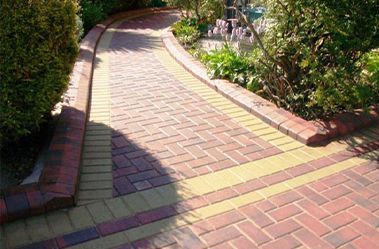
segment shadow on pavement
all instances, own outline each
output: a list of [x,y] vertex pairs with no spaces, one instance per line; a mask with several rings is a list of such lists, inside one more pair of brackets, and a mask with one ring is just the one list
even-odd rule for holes
[[151,34],[156,31],[167,28],[173,23],[179,19],[179,15],[171,12],[172,13],[162,13],[134,18],[135,19],[127,20],[122,23],[117,27],[113,29],[115,39],[113,39],[109,51],[117,53],[118,52],[134,53],[135,52],[150,52],[152,50],[161,46],[161,42],[160,37],[152,37]]
[[[355,154],[360,158],[366,159],[371,161],[375,163],[379,162],[379,132],[378,125],[373,125],[373,126],[363,129],[345,137],[340,140],[346,142],[347,146],[346,150]],[[379,165],[377,167],[379,170]]]

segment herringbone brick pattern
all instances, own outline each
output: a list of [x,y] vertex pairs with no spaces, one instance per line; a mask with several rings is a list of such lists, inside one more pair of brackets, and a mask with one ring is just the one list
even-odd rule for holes
[[[324,146],[316,147],[305,146],[275,130],[207,87],[181,68],[165,51],[160,40],[160,29],[165,28],[178,17],[174,11],[121,21],[106,31],[112,34],[107,48],[103,45],[97,59],[93,83],[97,85],[90,117],[100,117],[88,123],[89,146],[83,149],[94,158],[85,158],[81,183],[82,206],[21,220],[4,225],[0,228],[1,248],[125,248],[132,249],[163,248],[230,248],[234,249],[253,248],[273,249],[296,248],[379,248],[379,126],[373,127]],[[111,158],[103,159],[106,151],[111,151]],[[97,190],[108,190],[106,197]],[[107,196],[113,188],[113,198]],[[90,139],[95,135],[102,139]],[[105,139],[109,146],[102,144]],[[102,75],[107,70],[109,75]]]
[[[160,44],[159,37],[149,36],[153,31],[148,24],[153,24],[159,20],[160,26],[173,20],[157,17],[150,17],[150,21],[144,21],[145,26],[139,29],[134,29],[135,23],[129,22],[121,26],[125,32],[116,33],[112,44],[111,63],[110,68],[111,72],[112,126],[116,131],[112,137],[114,172],[114,194],[119,195],[131,193],[136,191],[158,186],[174,181],[208,173],[254,160],[260,152],[267,151],[272,155],[281,152],[277,148],[241,126],[230,117],[222,113],[207,103],[204,99],[194,92],[168,72],[164,74],[159,73],[166,70],[156,57],[152,48],[156,47]],[[127,139],[133,141],[139,148],[135,148],[126,140],[122,134],[127,134]]]
[[[264,200],[235,209],[192,224],[187,227],[173,230],[168,233],[161,234],[126,245],[132,248],[338,248],[345,246],[344,248],[377,248],[379,244],[378,230],[379,224],[378,181],[377,164],[373,163],[368,163],[354,169],[344,171],[340,174],[325,178],[319,181],[276,196],[272,198]],[[230,198],[227,189],[221,191],[225,198]],[[204,199],[209,202],[214,202],[208,196]]]

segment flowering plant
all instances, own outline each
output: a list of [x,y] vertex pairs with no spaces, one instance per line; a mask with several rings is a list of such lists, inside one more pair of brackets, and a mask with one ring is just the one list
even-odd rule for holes
[[[243,40],[252,44],[256,41],[256,40],[248,27],[243,27],[238,25],[237,19],[232,19],[230,23],[231,23],[232,28],[230,33],[228,33],[229,27],[229,22],[221,19],[217,19],[214,28],[212,25],[208,31],[208,37],[211,37],[215,35],[220,35],[224,38],[225,42],[237,42],[237,48],[240,49],[240,45]],[[267,22],[265,18],[261,18],[252,24],[258,35],[263,35],[267,26]]]

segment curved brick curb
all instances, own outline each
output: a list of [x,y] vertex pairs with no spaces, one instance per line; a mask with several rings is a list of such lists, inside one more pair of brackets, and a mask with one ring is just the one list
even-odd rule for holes
[[320,144],[338,136],[345,135],[353,131],[370,125],[379,122],[379,112],[378,107],[371,107],[367,115],[361,110],[357,110],[353,112],[340,114],[330,121],[307,121],[283,109],[276,107],[276,105],[245,89],[226,80],[212,80],[208,77],[206,68],[198,61],[191,56],[177,41],[170,30],[166,30],[161,37],[166,48],[173,58],[185,68],[189,72],[197,78],[221,94],[259,118],[268,124],[284,133],[305,144]]
[[154,13],[165,10],[174,9],[169,7],[163,8],[152,8],[128,11],[117,14],[110,17],[102,23],[94,26],[82,41],[80,47],[80,52],[74,67],[72,78],[76,81],[68,90],[67,95],[69,95],[69,106],[63,106],[50,146],[48,150],[48,155],[38,183],[15,186],[1,190],[0,203],[0,224],[17,219],[39,214],[55,209],[73,206],[76,202],[76,193],[79,181],[79,174],[82,151],[87,118],[89,109],[88,107],[93,69],[93,64],[97,44],[101,36],[110,24],[120,19],[128,17],[135,17],[146,14]]

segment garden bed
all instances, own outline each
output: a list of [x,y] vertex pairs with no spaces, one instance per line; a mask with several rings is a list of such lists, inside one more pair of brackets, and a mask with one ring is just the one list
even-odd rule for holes
[[47,148],[48,148],[50,143],[52,134],[56,123],[56,116],[48,118],[50,119],[42,124],[39,132],[30,134],[32,135],[24,137],[16,142],[8,142],[2,149],[0,157],[2,157],[0,171],[0,190],[13,185],[24,184],[38,180],[40,173],[40,165],[43,163]]
[[251,92],[237,85],[231,83],[225,80],[213,80],[208,77],[206,68],[186,51],[178,42],[171,31],[167,30],[162,37],[162,41],[173,58],[175,58],[183,67],[197,78],[245,109],[273,127],[301,142],[307,144],[318,144],[326,142],[332,139],[359,129],[379,122],[379,112],[377,106],[371,106],[368,111],[359,110],[338,114],[334,118],[327,120],[319,120],[307,121],[283,109],[279,108],[274,104]]

